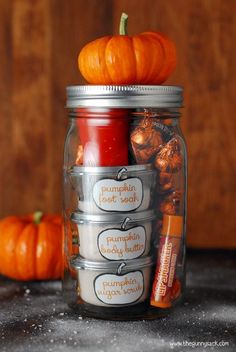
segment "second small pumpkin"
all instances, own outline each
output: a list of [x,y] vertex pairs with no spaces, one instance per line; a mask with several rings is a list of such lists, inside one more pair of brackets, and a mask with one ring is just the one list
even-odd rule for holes
[[34,214],[26,216],[10,216],[0,221],[0,274],[4,275],[10,278],[24,281],[33,280],[43,280],[58,279],[61,277],[62,269],[62,220],[61,216],[55,215],[44,215],[40,212],[35,212]]

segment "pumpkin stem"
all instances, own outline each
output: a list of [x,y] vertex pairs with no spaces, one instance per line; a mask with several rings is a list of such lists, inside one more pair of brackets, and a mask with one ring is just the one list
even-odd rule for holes
[[43,214],[43,212],[41,211],[36,211],[35,213],[34,211],[33,218],[33,222],[37,225],[39,225],[41,221]]
[[119,33],[121,35],[127,35],[127,29],[128,15],[126,13],[122,13],[120,20]]

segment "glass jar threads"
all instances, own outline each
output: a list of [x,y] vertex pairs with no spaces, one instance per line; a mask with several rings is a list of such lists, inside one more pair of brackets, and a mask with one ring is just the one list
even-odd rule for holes
[[182,105],[182,88],[173,86],[73,86],[67,88],[67,107],[69,112],[70,122],[65,144],[64,161],[64,266],[63,289],[65,298],[69,305],[81,315],[102,318],[126,320],[156,318],[165,314],[181,299],[185,283],[184,267],[186,224],[186,148],[179,124],[179,109]]

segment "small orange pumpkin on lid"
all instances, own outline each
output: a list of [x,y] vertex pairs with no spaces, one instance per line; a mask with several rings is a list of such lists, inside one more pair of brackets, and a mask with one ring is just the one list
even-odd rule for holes
[[122,13],[120,23],[120,35],[112,36],[106,36],[95,40],[84,46],[79,54],[78,61],[80,71],[82,75],[90,84],[106,85],[113,84],[126,85],[130,84],[157,85],[163,83],[175,69],[176,63],[176,51],[174,43],[164,35],[158,32],[146,32],[133,36],[128,36],[126,31],[127,25],[128,15]]

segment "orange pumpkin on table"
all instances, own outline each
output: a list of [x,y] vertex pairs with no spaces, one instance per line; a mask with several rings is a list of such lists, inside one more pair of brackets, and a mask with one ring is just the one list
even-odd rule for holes
[[32,215],[26,216],[10,216],[0,221],[0,274],[4,275],[11,278],[19,280],[38,280],[57,279],[61,277],[63,261],[62,260],[62,218],[57,215],[43,215],[42,212],[36,212]]
[[141,84],[148,85],[152,84],[157,85],[162,83],[167,79],[174,69],[176,65],[176,51],[174,43],[164,35],[158,32],[145,32],[131,37],[127,35],[126,29],[128,16],[123,13],[121,17],[120,26],[120,35],[112,36],[107,36],[94,40],[83,47],[79,55],[78,60],[79,68],[82,75],[89,83],[101,85],[117,84],[121,85],[136,84]]

